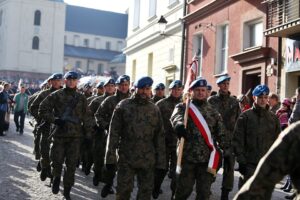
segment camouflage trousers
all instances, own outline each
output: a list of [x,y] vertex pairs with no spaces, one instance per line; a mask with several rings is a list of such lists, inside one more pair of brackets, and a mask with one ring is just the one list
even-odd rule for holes
[[249,164],[246,165],[246,171],[244,175],[243,173],[243,175],[239,177],[238,188],[240,189],[245,183],[254,173],[257,165]]
[[157,190],[159,190],[164,179],[168,171],[169,170],[169,177],[172,179],[171,182],[170,188],[172,191],[174,193],[176,189],[176,167],[177,161],[176,146],[174,147],[170,147],[166,146],[166,156],[167,164],[166,169],[168,169],[168,170],[157,170],[155,171],[154,180],[154,188]]
[[36,127],[34,129],[34,150],[35,158],[36,160],[40,160],[41,155],[40,152],[40,145],[41,133],[39,129],[37,127],[38,124],[36,124]]
[[76,165],[79,158],[81,139],[79,138],[61,138],[55,137],[53,140],[53,145],[51,146],[50,155],[52,169],[52,173],[53,177],[59,177],[61,176],[63,164],[65,163],[64,175],[63,178],[63,183],[65,187],[72,187],[74,184],[74,178],[76,169]]
[[94,138],[93,156],[93,160],[94,164],[93,169],[95,175],[99,181],[103,181],[102,178],[102,170],[104,165],[104,161],[106,145],[106,139],[104,133],[103,134],[97,133]]
[[50,167],[50,156],[49,158],[50,150],[50,145],[51,143],[49,139],[50,132],[50,128],[46,130],[43,130],[42,132],[40,142],[40,148],[41,160],[40,158],[41,166],[42,168],[46,168]]
[[222,189],[227,189],[225,190],[231,191],[233,189],[234,179],[234,171],[235,159],[234,155],[230,155],[223,158],[223,176],[222,185]]
[[208,200],[210,195],[211,184],[213,183],[214,179],[213,175],[207,172],[208,163],[192,163],[185,161],[182,164],[182,169],[181,173],[178,178],[177,189],[176,187],[175,198],[177,200],[185,200],[189,197],[193,190],[193,187],[196,181],[196,200]]
[[138,191],[136,199],[141,200],[150,200],[152,192],[154,179],[154,168],[139,169],[133,168],[127,165],[122,165],[122,164],[118,166],[117,187],[117,189],[116,200],[129,200],[134,186],[134,178],[136,174],[137,178]]

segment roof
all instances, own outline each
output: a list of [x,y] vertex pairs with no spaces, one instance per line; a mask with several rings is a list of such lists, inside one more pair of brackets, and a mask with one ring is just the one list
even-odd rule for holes
[[111,60],[121,52],[107,50],[103,49],[95,49],[83,47],[79,47],[68,45],[64,45],[64,55],[67,56],[72,57],[76,57],[88,59],[102,60],[109,61]]
[[126,63],[126,55],[124,54],[118,54],[120,55],[116,55],[110,62],[111,63]]
[[98,10],[87,8],[75,6],[67,5],[66,8],[66,18],[65,29],[66,31],[83,33],[97,35],[112,37],[119,38],[126,38],[127,36],[128,14],[116,13],[114,12]]

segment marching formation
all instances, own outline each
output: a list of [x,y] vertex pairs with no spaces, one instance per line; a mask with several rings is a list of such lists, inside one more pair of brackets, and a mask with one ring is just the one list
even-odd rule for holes
[[[102,189],[101,196],[106,197],[110,194],[115,194],[113,181],[116,177],[116,200],[130,199],[136,179],[138,190],[136,199],[157,199],[162,192],[161,186],[166,176],[171,179],[170,189],[171,193],[170,199],[185,200],[190,196],[195,185],[196,199],[208,200],[211,194],[211,186],[215,180],[218,169],[223,168],[223,178],[221,191],[221,200],[228,200],[234,184],[234,166],[237,161],[240,174],[239,185],[240,190],[234,199],[270,199],[275,185],[287,174],[296,191],[291,198],[299,198],[300,184],[300,166],[299,162],[300,138],[299,132],[300,126],[300,101],[298,96],[294,110],[289,107],[293,103],[287,100],[282,103],[283,107],[275,109],[276,103],[270,103],[271,94],[267,85],[257,85],[252,92],[253,100],[248,99],[248,93],[238,98],[229,94],[230,76],[220,76],[216,83],[220,89],[215,94],[211,94],[212,88],[204,78],[197,78],[186,86],[179,80],[174,80],[169,86],[169,95],[165,95],[165,84],[159,83],[154,88],[154,95],[152,95],[152,77],[142,77],[135,82],[132,89],[129,75],[122,75],[117,80],[111,79],[98,83],[94,89],[87,83],[82,90],[78,90],[79,75],[75,72],[69,71],[64,75],[56,73],[49,77],[40,91],[26,99],[20,90],[20,95],[15,96],[16,105],[15,116],[25,117],[24,104],[28,104],[28,110],[34,118],[34,151],[41,182],[50,179],[53,194],[59,193],[62,175],[63,193],[65,199],[71,199],[70,193],[75,181],[75,169],[81,166],[82,171],[88,176],[92,169],[94,173],[93,184],[97,187],[100,181],[105,184]],[[0,96],[0,135],[5,131],[5,115],[8,105],[8,84],[4,84]],[[24,120],[20,123],[15,119],[19,133],[23,133]],[[288,106],[291,111],[287,112],[284,106]]]

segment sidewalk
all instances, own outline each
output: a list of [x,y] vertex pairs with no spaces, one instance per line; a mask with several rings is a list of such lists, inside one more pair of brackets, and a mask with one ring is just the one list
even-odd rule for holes
[[[24,133],[22,136],[15,132],[15,127],[13,121],[13,115],[11,115],[11,122],[9,130],[4,137],[0,137],[0,200],[22,200],[26,199],[43,200],[48,200],[63,199],[63,195],[61,193],[63,189],[61,181],[60,193],[57,195],[53,195],[49,186],[49,178],[44,182],[40,182],[39,174],[36,170],[37,161],[34,160],[33,149],[33,139],[32,128],[28,122],[28,117],[25,122]],[[85,200],[91,199],[95,200],[102,199],[100,195],[103,184],[101,184],[97,187],[92,185],[93,172],[88,176],[86,176],[78,169],[76,173],[75,182],[75,186],[72,188],[71,195],[72,200]],[[220,199],[221,187],[221,175],[218,175],[216,181],[213,185],[211,190],[212,192],[211,200],[216,200]],[[167,177],[162,185],[163,194],[158,198],[162,200],[170,199],[170,188],[169,190],[170,181]],[[285,193],[276,189],[273,195],[273,200],[277,200],[284,199]],[[230,199],[232,199],[237,190],[238,173],[235,173],[235,188],[230,194]],[[111,195],[106,199],[110,200],[115,199],[115,195]],[[189,199],[195,199],[196,195],[194,191]],[[135,197],[137,190],[136,186],[131,197]]]

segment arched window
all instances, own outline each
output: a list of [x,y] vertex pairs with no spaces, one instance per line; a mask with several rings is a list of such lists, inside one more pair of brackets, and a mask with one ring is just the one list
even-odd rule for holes
[[32,49],[38,50],[39,48],[39,37],[35,36],[33,38],[32,45]]
[[41,12],[38,10],[36,10],[34,16],[34,25],[36,26],[40,26],[41,24]]

